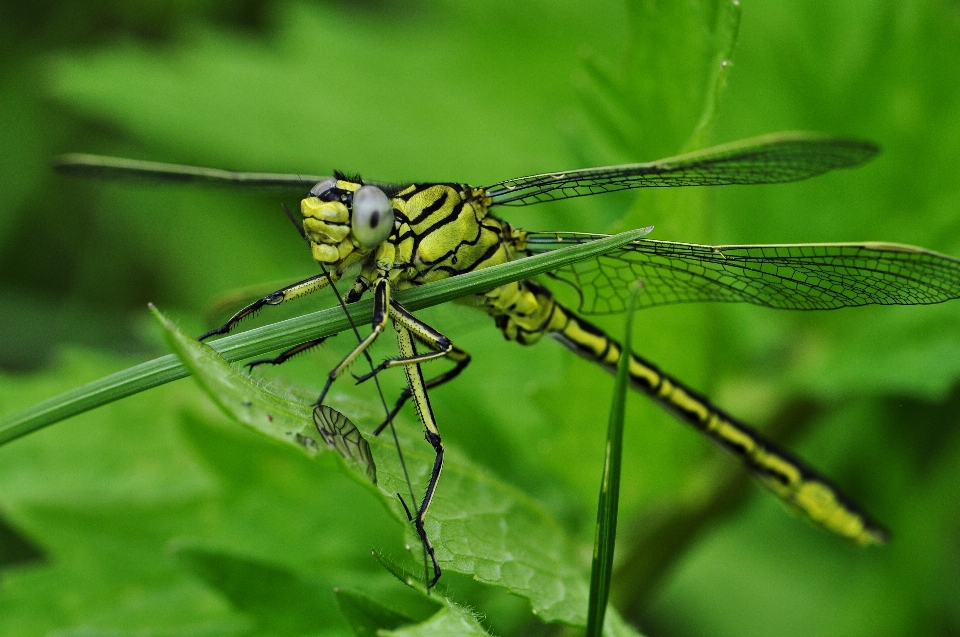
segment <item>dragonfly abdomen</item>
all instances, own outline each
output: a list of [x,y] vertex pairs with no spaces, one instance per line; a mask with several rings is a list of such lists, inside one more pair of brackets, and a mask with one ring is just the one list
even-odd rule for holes
[[[819,525],[860,545],[880,544],[887,540],[887,532],[854,504],[834,485],[796,457],[764,438],[760,433],[721,410],[700,394],[636,354],[631,354],[629,371],[631,386],[649,396],[681,420],[696,428],[742,461],[758,481],[778,496],[792,509]],[[535,304],[521,315],[506,313],[496,316],[497,324],[508,339],[526,343],[536,342],[543,334],[548,334],[582,357],[598,363],[614,374],[623,351],[621,345],[601,329],[578,316],[555,300],[549,290],[533,282],[523,281],[525,290]]]
[[[728,451],[739,458],[759,482],[782,499],[788,506],[820,526],[862,545],[880,544],[885,542],[889,534],[848,498],[832,483],[795,456],[763,437],[758,431],[734,418],[701,395],[660,370],[657,366],[631,353],[630,369],[631,383],[634,388],[647,394],[683,421],[695,427]],[[615,364],[611,367],[607,365],[611,372],[615,371]]]

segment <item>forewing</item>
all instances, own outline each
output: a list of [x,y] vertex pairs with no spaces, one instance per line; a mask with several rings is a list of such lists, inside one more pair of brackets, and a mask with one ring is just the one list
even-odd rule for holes
[[[575,263],[554,271],[551,276],[570,284],[580,293],[580,311],[586,314],[604,314],[624,311],[631,283],[639,279],[646,283],[640,306],[693,302],[744,302],[771,308],[802,310],[817,310],[868,305],[913,305],[937,303],[960,297],[960,260],[921,248],[893,243],[852,243],[709,246],[642,239],[596,259]],[[527,248],[531,254],[605,236],[565,233],[530,233]]]
[[860,140],[834,137],[811,133],[781,133],[746,140],[657,161],[543,174],[507,180],[484,189],[494,205],[518,206],[642,187],[658,187],[781,183],[802,180],[836,169],[852,167],[864,163],[876,155],[879,149],[872,143]]
[[67,154],[56,158],[53,163],[54,169],[61,173],[78,176],[106,179],[134,179],[154,181],[196,183],[240,187],[282,189],[303,194],[316,183],[327,178],[320,175],[240,172],[211,168],[84,154]]

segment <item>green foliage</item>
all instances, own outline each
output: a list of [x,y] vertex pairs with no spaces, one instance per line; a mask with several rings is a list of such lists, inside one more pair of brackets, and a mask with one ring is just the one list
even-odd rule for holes
[[[337,168],[380,180],[456,180],[482,185],[522,174],[656,158],[703,145],[781,130],[804,129],[861,136],[879,142],[885,153],[868,167],[794,185],[613,195],[532,207],[504,215],[522,228],[600,231],[656,225],[656,239],[721,243],[894,240],[960,255],[960,16],[954,3],[938,0],[771,3],[730,3],[384,0],[355,4],[307,2],[186,3],[158,0],[93,7],[68,2],[6,3],[0,10],[0,153],[0,417],[167,353],[145,307],[152,300],[193,334],[203,332],[203,309],[219,295],[250,284],[313,275],[316,269],[274,198],[208,190],[79,182],[50,174],[47,159],[62,152],[83,151],[231,168],[323,174]],[[0,635],[370,634],[370,630],[511,634],[560,633],[557,623],[582,623],[586,612],[586,574],[611,377],[548,342],[526,349],[504,341],[484,316],[449,302],[418,313],[475,356],[464,376],[431,396],[449,454],[427,529],[442,551],[447,593],[424,598],[369,557],[372,548],[417,575],[422,555],[395,499],[356,481],[331,454],[310,455],[225,418],[192,382],[169,383],[0,446]],[[742,307],[662,307],[641,314],[643,353],[752,424],[769,425],[894,530],[894,543],[879,551],[857,552],[791,517],[696,436],[634,396],[627,404],[614,605],[649,634],[809,635],[948,634],[960,629],[958,592],[960,465],[960,304],[918,308],[869,308],[827,313],[774,312]],[[347,333],[274,372],[257,372],[257,386],[285,398],[314,395],[325,373],[356,340]],[[372,387],[334,387],[333,404],[369,435],[381,413]],[[430,455],[411,410],[398,421],[402,444],[420,490]],[[397,479],[393,446],[370,439],[384,487]],[[303,314],[336,302],[328,296],[290,309]],[[388,399],[402,386],[398,374],[384,377]],[[251,327],[291,316],[266,310]],[[610,614],[607,632],[630,631]],[[374,358],[392,354],[386,337]],[[602,324],[618,334],[620,318]]]
[[632,356],[632,343],[633,321],[638,297],[642,290],[641,281],[634,285],[626,311],[627,316],[622,343],[623,350],[617,368],[608,424],[606,446],[597,511],[597,523],[590,584],[590,591],[586,631],[587,637],[598,637],[602,634],[609,596],[613,568],[616,537],[623,447],[623,434],[626,398],[630,380],[630,367]]
[[357,637],[376,637],[378,630],[384,629],[389,630],[415,623],[415,619],[387,607],[365,594],[347,589],[336,589],[335,593],[339,609],[352,628]]

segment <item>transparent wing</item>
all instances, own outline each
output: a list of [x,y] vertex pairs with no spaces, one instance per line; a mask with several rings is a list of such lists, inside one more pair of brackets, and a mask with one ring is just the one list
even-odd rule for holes
[[61,173],[85,177],[102,178],[127,178],[173,182],[184,182],[260,188],[276,188],[292,190],[302,194],[307,191],[316,183],[327,178],[322,176],[266,173],[239,172],[210,168],[111,157],[87,154],[67,154],[54,159],[53,168]]
[[[560,268],[549,275],[573,286],[580,293],[580,311],[586,314],[614,313],[624,311],[631,283],[641,278],[646,284],[639,304],[644,307],[685,302],[744,302],[772,308],[800,310],[818,310],[874,304],[889,305],[913,305],[937,303],[960,297],[960,260],[913,246],[881,242],[851,243],[712,246],[641,239],[606,255]],[[533,254],[607,236],[576,233],[529,233],[528,252]]]
[[372,483],[376,484],[376,468],[369,445],[355,425],[343,414],[326,405],[321,405],[314,408],[313,416],[317,429],[323,439],[331,449],[335,449],[346,459],[361,468]]
[[550,201],[643,187],[658,187],[782,183],[806,179],[832,170],[857,166],[873,158],[880,151],[876,145],[860,140],[800,132],[796,133],[781,133],[754,138],[653,162],[576,170],[536,175],[507,180],[485,188],[494,205],[522,206],[545,201]]

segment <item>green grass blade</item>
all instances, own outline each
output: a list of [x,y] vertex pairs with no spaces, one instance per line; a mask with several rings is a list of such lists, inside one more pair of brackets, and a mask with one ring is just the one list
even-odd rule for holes
[[[0,445],[59,421],[100,406],[186,376],[188,371],[172,354],[127,369],[49,399],[27,409],[0,419]],[[411,310],[420,309],[493,288],[509,282],[538,275],[566,264],[594,257],[622,246],[649,233],[651,228],[626,232],[587,244],[566,248],[469,273],[398,293],[395,297]],[[349,322],[339,306],[222,338],[212,344],[223,357],[232,362],[294,345],[321,336],[334,334],[349,328]],[[349,306],[354,320],[360,323],[369,322],[372,312],[372,301],[366,300]]]
[[612,574],[617,521],[621,468],[623,433],[626,393],[629,382],[629,371],[633,317],[642,286],[638,284],[632,292],[628,306],[622,352],[617,368],[608,427],[605,459],[598,505],[597,526],[591,578],[586,636],[591,637],[600,637],[602,633]]

